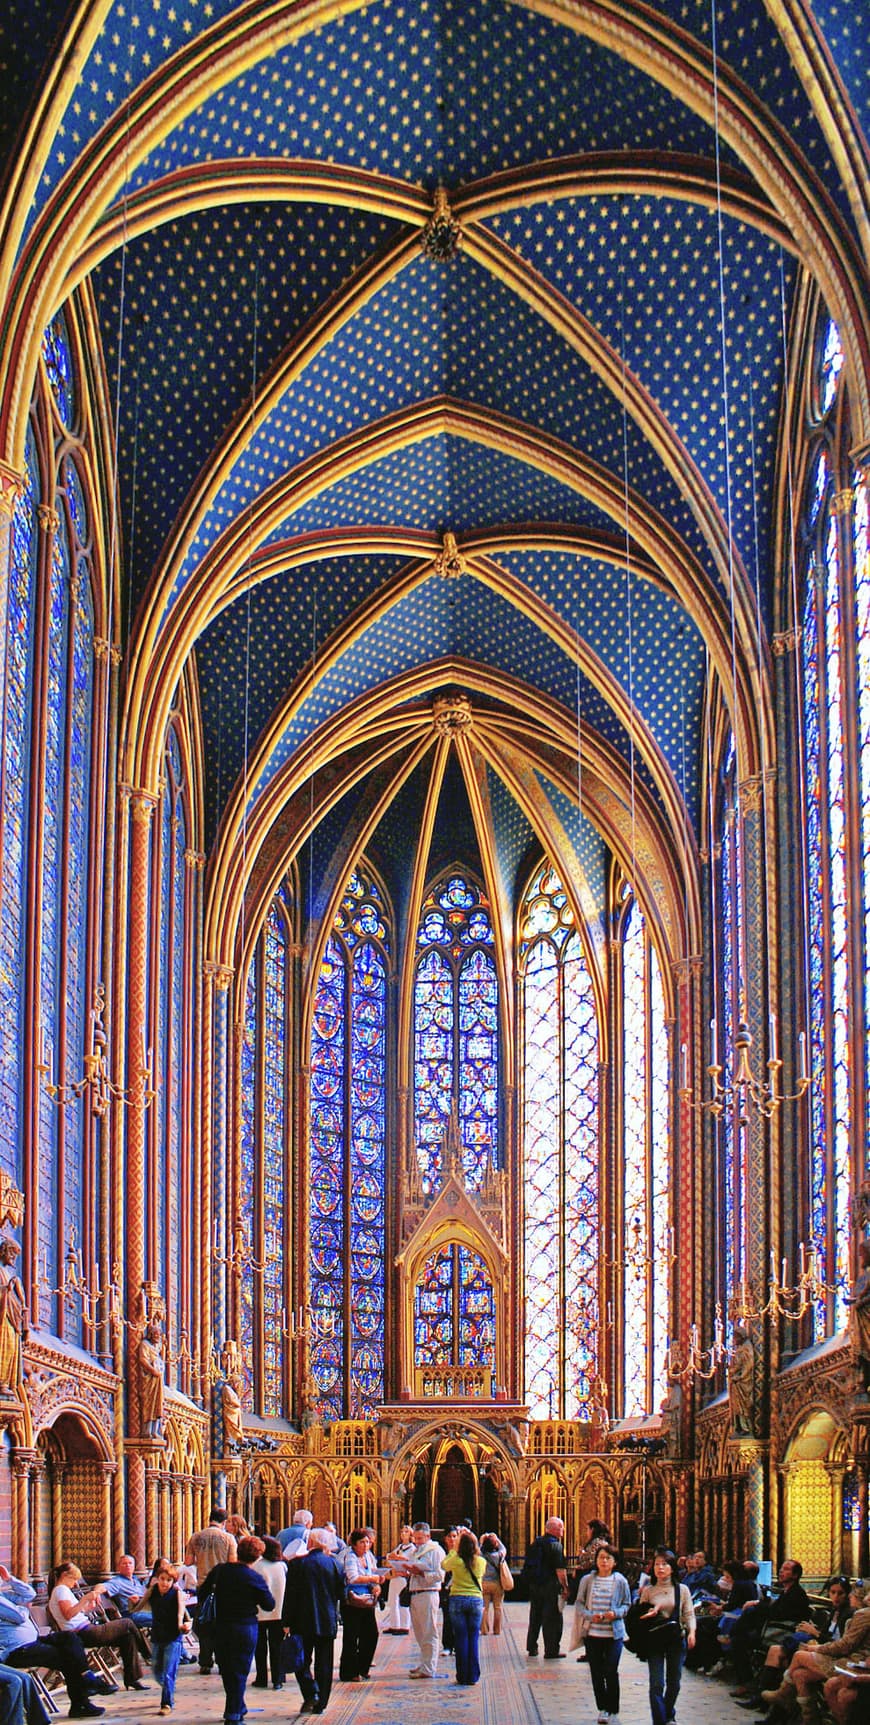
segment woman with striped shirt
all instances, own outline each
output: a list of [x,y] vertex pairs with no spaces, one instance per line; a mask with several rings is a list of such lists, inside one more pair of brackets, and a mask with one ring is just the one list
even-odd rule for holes
[[610,1546],[600,1544],[595,1554],[595,1568],[580,1582],[575,1609],[575,1627],[585,1634],[586,1653],[598,1712],[599,1725],[618,1725],[620,1694],[618,1668],[625,1636],[624,1619],[630,1604],[630,1590],[626,1578],[615,1569],[616,1557]]

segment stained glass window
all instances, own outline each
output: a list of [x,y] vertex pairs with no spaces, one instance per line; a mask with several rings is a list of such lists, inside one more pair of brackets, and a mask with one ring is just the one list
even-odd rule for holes
[[[868,524],[868,477],[865,471],[856,470],[853,474],[854,503],[853,550],[855,573],[860,772],[861,780],[863,910],[864,930],[864,1027],[870,1026],[870,919],[870,530]],[[868,1127],[868,1141],[870,1141],[870,1036],[865,1032],[864,1040]]]
[[281,887],[272,902],[248,972],[241,1052],[241,1142],[239,1208],[245,1237],[261,1269],[242,1278],[239,1340],[242,1351],[243,1400],[257,1412],[273,1418],[285,1412],[285,1368],[283,1318],[290,1265],[286,1239],[289,1102],[290,898],[286,886]]
[[817,389],[822,419],[809,470],[804,510],[805,549],[801,655],[804,736],[807,909],[807,991],[810,1028],[810,1144],[809,1231],[812,1244],[817,1248],[831,1296],[817,1301],[813,1325],[816,1339],[845,1323],[849,1259],[848,1205],[851,1190],[850,1137],[852,1132],[849,1033],[851,998],[847,840],[847,779],[848,719],[842,650],[841,543],[835,499],[838,477],[828,423],[836,411],[843,356],[835,326],[829,323],[821,343]]
[[519,948],[522,992],[524,1245],[526,1320],[525,1355],[525,1396],[534,1417],[585,1418],[590,1410],[590,1394],[597,1363],[599,1312],[598,1264],[599,1212],[599,1068],[598,1029],[593,986],[567,894],[547,861],[539,867],[525,897],[520,917]]
[[428,1366],[492,1369],[495,1362],[495,1316],[493,1287],[485,1261],[463,1243],[444,1244],[427,1259],[415,1289],[415,1364],[419,1369]]
[[60,309],[44,331],[42,351],[50,388],[61,423],[66,429],[71,429],[76,415],[76,406],[73,365],[65,314]]
[[323,1418],[369,1418],[384,1395],[386,1046],[389,939],[384,903],[377,887],[359,868],[351,876],[323,955],[314,1005],[311,1054],[309,1282],[317,1333],[310,1347],[310,1365]]
[[171,722],[167,735],[159,826],[160,908],[159,941],[160,957],[157,1031],[154,1052],[159,1078],[150,1147],[151,1175],[148,1186],[154,1210],[151,1249],[154,1272],[168,1300],[171,1352],[179,1354],[182,1328],[191,1333],[185,1295],[190,1282],[182,1257],[182,1223],[190,1202],[191,1080],[187,1033],[191,971],[191,934],[188,895],[188,823],[187,798],[177,726]]
[[638,905],[632,899],[625,917],[622,951],[623,1037],[623,1339],[624,1414],[628,1417],[649,1413],[658,1403],[665,1388],[665,1355],[667,1346],[671,1224],[670,1208],[669,1055],[660,964]]
[[430,1193],[440,1181],[442,1149],[452,1110],[456,1110],[465,1179],[470,1190],[479,1190],[489,1166],[495,1166],[498,1158],[499,1073],[498,1048],[498,988],[489,907],[483,895],[463,877],[453,874],[426,896],[417,931],[418,958],[414,984],[414,1116],[415,1142],[424,1193]]
[[[719,903],[714,912],[719,944],[718,965],[721,984],[721,1009],[714,1021],[717,1033],[716,1060],[723,1068],[723,1082],[728,1087],[735,1069],[735,1027],[743,1015],[742,953],[743,949],[743,876],[736,779],[736,753],[733,735],[728,735],[720,789],[719,830]],[[721,1242],[724,1270],[720,1294],[725,1311],[746,1273],[745,1253],[746,1125],[740,1098],[737,1094],[721,1116],[722,1186]]]
[[0,923],[0,1151],[3,1169],[21,1189],[21,1100],[20,1073],[22,1069],[21,1006],[23,982],[22,958],[26,897],[27,812],[30,777],[30,738],[33,662],[33,621],[37,541],[36,506],[39,496],[39,478],[35,440],[31,430],[27,439],[24,485],[14,507],[8,594],[6,659],[6,705],[4,737],[2,895],[3,914]]

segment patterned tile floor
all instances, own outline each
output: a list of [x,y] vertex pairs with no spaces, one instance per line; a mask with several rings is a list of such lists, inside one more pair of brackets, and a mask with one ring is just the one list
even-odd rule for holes
[[[455,1686],[452,1659],[442,1656],[440,1676],[432,1682],[410,1682],[406,1675],[411,1663],[411,1638],[382,1637],[369,1685],[335,1684],[326,1716],[332,1725],[584,1725],[597,1719],[586,1663],[578,1665],[574,1653],[557,1662],[527,1659],[524,1649],[527,1607],[511,1603],[506,1611],[506,1629],[501,1638],[482,1639],[482,1683],[469,1690]],[[740,1710],[721,1681],[711,1681],[686,1673],[678,1706],[678,1725],[745,1725],[752,1716]],[[219,1725],[223,1710],[223,1691],[217,1674],[202,1678],[194,1665],[180,1668],[173,1719],[177,1725]],[[248,1725],[271,1725],[297,1717],[301,1699],[292,1678],[282,1692],[248,1689]],[[649,1725],[645,1667],[626,1651],[620,1664],[622,1725]],[[159,1691],[153,1681],[147,1695],[122,1693],[106,1699],[103,1725],[146,1725],[158,1715]]]

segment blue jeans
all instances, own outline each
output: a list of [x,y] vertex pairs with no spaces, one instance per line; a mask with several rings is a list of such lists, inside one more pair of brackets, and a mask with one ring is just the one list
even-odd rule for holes
[[455,1646],[456,1682],[463,1685],[474,1685],[480,1679],[479,1642],[483,1611],[483,1598],[451,1594],[449,1608]]
[[183,1647],[182,1637],[179,1636],[166,1643],[154,1643],[152,1650],[152,1669],[156,1680],[162,1682],[161,1695],[161,1706],[174,1706],[175,1681]]
[[215,1651],[225,1693],[225,1707],[224,1720],[235,1724],[246,1716],[245,1689],[256,1646],[258,1625],[256,1621],[230,1622],[223,1619],[217,1623]]
[[648,1654],[649,1694],[652,1725],[666,1725],[674,1718],[686,1648],[683,1636],[671,1640],[671,1644],[660,1651],[654,1648],[655,1635],[649,1637],[650,1650]]

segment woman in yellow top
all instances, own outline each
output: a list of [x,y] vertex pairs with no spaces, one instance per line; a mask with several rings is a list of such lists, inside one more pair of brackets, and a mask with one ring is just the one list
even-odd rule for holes
[[456,1551],[449,1551],[442,1561],[442,1567],[451,1579],[449,1610],[455,1641],[456,1683],[465,1686],[476,1684],[480,1679],[479,1642],[483,1610],[482,1580],[486,1567],[486,1560],[480,1553],[478,1541],[471,1531],[462,1531]]

